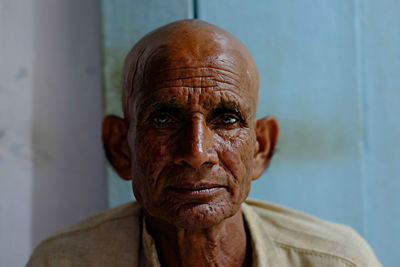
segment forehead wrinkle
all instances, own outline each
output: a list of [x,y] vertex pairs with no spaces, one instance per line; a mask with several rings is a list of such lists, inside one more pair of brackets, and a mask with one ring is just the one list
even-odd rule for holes
[[[151,87],[152,84],[156,84],[155,88],[153,87],[152,89],[157,89],[161,87],[178,86],[190,87],[190,83],[193,81],[200,80],[202,85],[204,80],[215,81],[214,86],[218,83],[225,83],[239,88],[243,87],[242,80],[238,74],[232,71],[228,71],[221,68],[207,67],[181,67],[183,68],[167,69],[161,71],[157,71],[149,72],[147,82],[146,86]],[[200,87],[195,85],[194,87]]]
[[[188,88],[183,92],[185,93],[181,98],[176,96],[175,94],[159,95],[155,92],[144,97],[140,102],[141,102],[138,106],[138,115],[143,113],[146,109],[150,112],[161,108],[165,108],[169,107],[189,110],[195,107],[199,107],[202,109],[213,109],[223,107],[239,107],[242,113],[245,117],[249,117],[251,112],[251,105],[246,104],[248,101],[245,96],[242,96],[231,90],[205,90],[201,88],[193,89],[195,88]],[[198,95],[194,94],[193,91],[198,89],[202,92]],[[209,93],[205,92],[207,91],[212,91]]]
[[[162,99],[169,99],[171,98],[178,99],[177,94],[177,90],[182,90],[180,91],[186,94],[195,94],[195,91],[200,91],[200,96],[206,95],[215,97],[215,94],[221,95],[222,94],[231,95],[235,95],[239,96],[244,97],[235,87],[225,88],[211,86],[205,87],[181,86],[168,86],[166,87],[161,87],[157,89],[149,89],[146,91],[144,90],[138,93],[136,99],[152,99],[157,98],[160,94]],[[164,93],[161,91],[166,91]]]
[[214,91],[220,90],[222,89],[229,90],[229,88],[241,88],[241,86],[224,81],[213,79],[208,78],[210,77],[195,77],[188,79],[180,79],[170,80],[156,86],[152,86],[149,90],[156,91],[164,89],[172,88],[193,89],[210,89]]
[[204,73],[210,70],[211,74],[215,74],[219,76],[224,76],[228,77],[233,80],[234,80],[238,83],[240,83],[240,75],[238,75],[235,71],[231,70],[228,68],[224,68],[213,65],[206,65],[204,66],[195,66],[189,67],[169,68],[160,69],[159,71],[156,71],[155,75],[159,75],[160,76],[164,75],[167,73],[171,74],[175,73],[179,73],[179,76],[183,78],[193,75],[192,73],[188,74],[184,71],[190,71],[195,70],[195,72],[199,72],[199,74],[197,75],[211,76],[210,73]]

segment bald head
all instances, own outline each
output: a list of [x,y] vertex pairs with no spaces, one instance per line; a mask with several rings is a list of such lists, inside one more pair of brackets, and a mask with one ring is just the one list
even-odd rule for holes
[[223,221],[236,215],[241,221],[240,206],[249,193],[251,181],[259,178],[269,162],[277,139],[278,129],[276,121],[272,118],[264,118],[256,121],[256,114],[258,83],[258,75],[254,62],[245,47],[232,35],[213,25],[197,20],[183,20],[166,25],[147,35],[136,44],[126,59],[123,80],[123,107],[125,119],[114,116],[107,116],[103,124],[103,140],[108,158],[121,177],[133,180],[132,185],[136,199],[145,209],[147,218],[155,224],[162,225],[166,222],[178,228],[187,229],[204,229],[218,225]]
[[[251,56],[242,43],[231,34],[216,26],[200,20],[181,20],[159,28],[142,38],[132,49],[126,59],[123,73],[122,84],[123,93],[122,98],[123,111],[125,118],[130,118],[129,114],[135,113],[136,109],[132,104],[133,99],[144,90],[156,90],[157,84],[168,86],[168,80],[182,79],[184,87],[184,80],[192,78],[194,68],[196,71],[197,83],[196,87],[203,87],[201,76],[205,78],[209,76],[209,71],[212,70],[214,76],[224,78],[224,82],[244,87],[251,92],[253,105],[257,106],[257,94],[259,81],[257,69]],[[218,87],[218,79],[213,84],[207,83],[208,87],[213,86]]]

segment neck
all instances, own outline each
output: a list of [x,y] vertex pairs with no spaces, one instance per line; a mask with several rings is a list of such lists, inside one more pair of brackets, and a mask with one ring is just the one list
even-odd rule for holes
[[193,230],[181,229],[159,221],[146,215],[146,221],[148,225],[148,229],[155,241],[160,261],[162,266],[251,266],[251,247],[248,234],[246,230],[241,210],[233,216],[224,220],[219,224],[210,228]]

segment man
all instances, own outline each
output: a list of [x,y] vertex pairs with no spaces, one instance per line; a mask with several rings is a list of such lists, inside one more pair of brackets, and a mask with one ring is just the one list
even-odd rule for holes
[[259,178],[271,159],[278,136],[278,124],[274,118],[268,117],[256,121],[258,74],[253,60],[244,46],[229,33],[213,25],[197,20],[184,20],[167,25],[152,32],[137,43],[127,57],[124,70],[122,104],[125,117],[107,116],[103,125],[103,139],[108,159],[122,178],[132,179],[133,191],[137,201],[100,214],[60,232],[42,243],[35,251],[27,266],[247,266],[381,266],[366,242],[348,227],[330,223],[289,209],[258,201],[246,201],[252,180]]

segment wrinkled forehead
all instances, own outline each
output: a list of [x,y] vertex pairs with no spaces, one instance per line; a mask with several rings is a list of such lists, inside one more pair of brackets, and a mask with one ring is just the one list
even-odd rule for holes
[[[194,79],[198,79],[201,87],[201,79],[213,77],[235,85],[239,90],[243,90],[252,95],[254,105],[257,105],[258,74],[253,60],[247,50],[237,39],[227,32],[213,25],[200,21],[182,21],[165,26],[146,36],[133,48],[126,61],[124,72],[123,87],[125,98],[133,95],[147,94],[149,90],[155,90],[159,86],[163,86],[170,81]],[[126,99],[125,105],[129,105],[131,101]],[[139,98],[134,96],[131,100]]]
[[166,44],[158,47],[147,57],[143,75],[145,76],[149,74],[153,75],[157,74],[162,75],[175,75],[179,69],[198,68],[204,68],[208,67],[213,68],[219,68],[223,70],[228,71],[242,78],[244,83],[249,83],[252,77],[245,58],[239,51],[232,48],[227,41],[210,38],[212,36],[206,36],[207,38],[197,40],[193,38],[180,40],[171,40]]
[[207,88],[214,87],[219,90],[222,84],[230,85],[238,91],[245,91],[249,93],[251,86],[251,78],[247,73],[245,68],[235,58],[228,54],[221,53],[202,57],[188,56],[187,57],[180,55],[169,57],[158,56],[151,59],[144,70],[143,77],[143,82],[137,93],[141,94],[161,88],[177,86],[199,88]]

